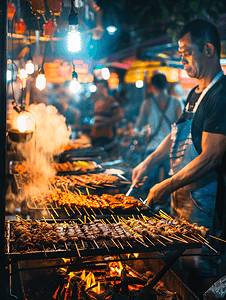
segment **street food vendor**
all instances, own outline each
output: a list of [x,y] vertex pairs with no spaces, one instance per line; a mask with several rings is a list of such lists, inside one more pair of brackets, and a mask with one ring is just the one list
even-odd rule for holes
[[[195,222],[210,229],[210,234],[219,236],[222,230],[221,216],[224,208],[224,195],[218,196],[224,189],[219,189],[219,180],[223,178],[222,166],[226,149],[226,79],[221,68],[220,61],[221,46],[219,33],[214,25],[207,20],[197,19],[186,23],[181,30],[178,41],[179,50],[185,70],[189,77],[197,79],[198,85],[191,90],[186,101],[185,108],[180,118],[172,127],[171,133],[161,142],[157,149],[134,169],[132,175],[133,185],[141,180],[155,166],[168,157],[170,158],[171,177],[151,187],[147,199],[147,204],[163,203],[171,194],[171,212],[172,216],[186,219],[193,223]],[[200,281],[197,285],[201,285],[202,278],[216,278],[219,264],[212,256],[186,256],[182,261],[182,268],[197,275]]]

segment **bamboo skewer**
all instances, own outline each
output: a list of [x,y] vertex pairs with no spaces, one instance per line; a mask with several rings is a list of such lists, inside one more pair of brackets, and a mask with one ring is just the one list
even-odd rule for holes
[[68,247],[65,241],[64,244],[67,251],[69,251]]
[[219,254],[219,252],[207,243],[205,242],[203,243],[213,251],[218,254]]
[[161,241],[158,239],[156,239],[158,242],[166,247],[166,244],[165,244]]
[[121,248],[124,250],[124,248],[120,241],[118,239],[118,242]]
[[131,244],[126,240],[126,243],[130,246],[128,247],[133,248]]
[[212,236],[213,235],[209,235],[209,237],[213,238],[226,243],[226,241],[220,238]]
[[57,217],[59,217],[59,215],[51,204],[48,205],[50,205],[52,210],[53,210]]
[[42,243],[43,250],[46,258],[47,258],[47,254],[44,246]]
[[102,241],[108,252],[110,252],[110,251],[106,244],[104,240],[102,240]]
[[159,236],[164,239],[171,243],[173,242],[171,239],[160,234]]
[[89,215],[89,214],[86,209],[84,205],[83,208],[83,209],[87,215],[88,217]]
[[146,236],[145,237],[149,242],[150,243],[154,246],[156,245]]
[[81,257],[81,255],[77,245],[75,241],[74,242],[75,246],[79,257]]
[[184,243],[188,243],[189,242],[177,236],[174,235],[172,236],[173,235],[169,236],[173,239],[177,240]]
[[65,206],[64,209],[68,216],[70,217],[70,215]]
[[116,247],[119,248],[119,247],[116,243],[112,237],[111,240]]
[[135,240],[144,246],[148,248],[150,246],[147,245],[143,242],[138,239],[134,238]]
[[94,239],[93,241],[94,243],[99,250],[99,247],[96,241]]
[[182,236],[191,240],[195,242],[201,243],[200,242],[200,240],[193,238],[190,237],[184,234],[182,234]]

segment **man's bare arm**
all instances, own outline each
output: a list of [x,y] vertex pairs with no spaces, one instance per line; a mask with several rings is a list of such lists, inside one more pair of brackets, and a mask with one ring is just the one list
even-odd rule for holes
[[223,156],[226,150],[226,136],[219,134],[215,134],[211,133],[203,132],[202,139],[202,153],[193,160],[175,175],[168,179],[167,179],[156,185],[150,190],[148,197],[148,203],[154,203],[163,201],[168,198],[171,193],[177,190],[182,187],[197,181],[206,175],[220,165],[222,161]]

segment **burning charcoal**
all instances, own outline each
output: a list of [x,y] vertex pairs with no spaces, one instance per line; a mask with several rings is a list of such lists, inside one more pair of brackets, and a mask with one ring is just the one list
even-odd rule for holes
[[153,272],[149,271],[146,272],[146,277],[149,278],[153,278],[155,275]]

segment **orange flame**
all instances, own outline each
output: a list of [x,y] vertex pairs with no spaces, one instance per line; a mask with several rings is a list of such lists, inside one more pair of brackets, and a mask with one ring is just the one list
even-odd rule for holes
[[110,273],[111,276],[121,276],[121,273],[123,269],[122,263],[120,261],[118,262],[111,262],[109,263]]

